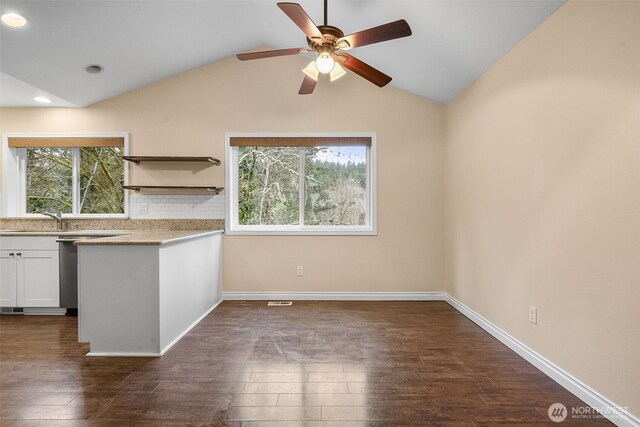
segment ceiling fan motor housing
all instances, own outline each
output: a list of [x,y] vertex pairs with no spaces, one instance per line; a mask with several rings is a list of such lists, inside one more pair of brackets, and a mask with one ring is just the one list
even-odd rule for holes
[[335,46],[338,39],[344,37],[344,33],[338,28],[333,26],[327,25],[321,25],[317,27],[320,31],[324,37],[324,44],[321,40],[311,39],[307,37],[307,42],[310,48],[318,52],[324,51],[328,51],[328,53],[332,53],[335,49]]

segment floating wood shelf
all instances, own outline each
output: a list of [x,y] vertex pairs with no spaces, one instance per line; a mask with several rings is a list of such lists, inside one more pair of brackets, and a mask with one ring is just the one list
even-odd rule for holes
[[122,188],[125,189],[133,190],[137,192],[148,189],[151,190],[206,190],[216,195],[220,193],[223,189],[223,187],[209,186],[167,186],[145,185],[122,185]]
[[191,157],[169,156],[121,156],[124,160],[132,162],[138,165],[142,162],[191,162],[210,163],[213,165],[219,166],[221,163],[219,159],[212,157]]

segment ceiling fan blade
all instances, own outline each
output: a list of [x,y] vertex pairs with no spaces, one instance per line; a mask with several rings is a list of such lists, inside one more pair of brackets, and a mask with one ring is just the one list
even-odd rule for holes
[[309,39],[322,40],[324,39],[322,34],[315,24],[300,5],[296,3],[290,3],[282,2],[277,4],[284,13],[304,32]]
[[340,49],[346,50],[381,42],[409,36],[412,34],[411,29],[408,24],[404,19],[385,24],[354,33],[341,38],[336,42],[336,46]]
[[309,76],[305,75],[305,77],[300,88],[299,93],[300,95],[304,95],[313,93],[315,87],[317,82],[316,80]]
[[334,59],[340,63],[344,67],[380,87],[387,85],[392,79],[391,77],[363,62],[353,56],[346,53],[342,53],[334,55]]
[[238,54],[235,56],[240,60],[250,60],[281,56],[292,55],[310,52],[312,49],[302,48],[290,48],[288,49],[284,49],[264,51],[244,53]]

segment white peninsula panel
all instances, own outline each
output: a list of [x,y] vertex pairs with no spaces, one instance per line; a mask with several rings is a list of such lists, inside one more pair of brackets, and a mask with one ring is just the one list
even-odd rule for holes
[[160,356],[166,351],[221,302],[221,231],[198,233],[190,236],[154,240],[150,238],[139,240],[117,237],[78,242],[79,318],[79,340],[90,343],[90,355],[103,356]]

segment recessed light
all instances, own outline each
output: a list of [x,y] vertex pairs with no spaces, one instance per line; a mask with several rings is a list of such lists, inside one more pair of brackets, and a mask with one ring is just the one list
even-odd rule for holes
[[42,96],[38,96],[33,98],[36,101],[42,103],[51,103],[52,101],[48,98]]
[[5,13],[0,16],[0,22],[5,25],[12,28],[24,28],[27,24],[27,19],[21,15],[14,13]]
[[96,64],[92,64],[84,67],[84,69],[87,73],[94,74],[101,73],[103,70],[103,66]]

